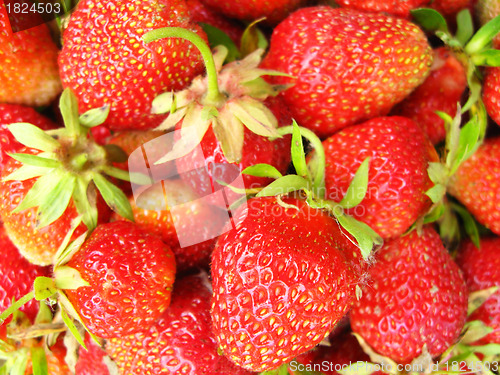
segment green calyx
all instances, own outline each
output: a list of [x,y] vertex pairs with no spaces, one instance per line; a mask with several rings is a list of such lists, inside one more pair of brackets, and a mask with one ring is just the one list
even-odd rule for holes
[[[298,191],[303,193],[307,202],[311,207],[328,211],[349,234],[353,236],[359,247],[364,258],[368,259],[374,247],[382,244],[383,240],[373,229],[349,215],[344,211],[360,204],[366,195],[368,183],[369,158],[365,159],[358,169],[343,199],[339,203],[325,199],[326,192],[324,179],[325,173],[325,154],[321,141],[312,131],[299,127],[294,121],[292,126],[279,128],[278,132],[282,135],[292,134],[292,161],[297,174],[283,176],[272,166],[265,164],[259,164],[246,168],[242,173],[254,176],[274,178],[273,182],[258,191],[255,197],[276,196],[284,207],[293,208],[281,201],[280,197]],[[302,138],[306,138],[314,149],[314,154],[307,163]]]
[[105,148],[95,143],[89,135],[90,128],[102,124],[110,111],[107,106],[91,110],[79,116],[76,96],[67,88],[61,96],[60,107],[65,127],[45,132],[32,124],[24,123],[10,124],[8,128],[19,143],[41,151],[37,155],[17,153],[9,155],[24,165],[4,178],[3,181],[37,178],[33,186],[13,212],[16,213],[37,206],[36,227],[40,228],[51,224],[62,215],[72,200],[85,225],[90,231],[96,227],[98,214],[96,204],[98,191],[109,206],[123,216],[133,220],[130,205],[124,193],[103,176],[107,175],[129,181],[128,172],[112,167]]
[[157,114],[170,112],[169,116],[157,129],[162,130],[172,129],[182,120],[181,135],[184,141],[175,143],[173,150],[155,163],[159,164],[181,157],[189,153],[200,143],[210,126],[221,145],[222,150],[229,163],[238,163],[241,159],[245,128],[263,137],[274,138],[281,137],[277,131],[278,123],[276,118],[263,102],[267,97],[277,95],[284,87],[269,84],[261,77],[265,75],[282,75],[277,72],[258,68],[263,50],[256,50],[241,60],[231,62],[223,66],[228,53],[227,47],[217,46],[213,55],[206,43],[196,34],[183,28],[163,28],[144,34],[144,41],[149,42],[168,37],[179,37],[192,42],[200,51],[205,62],[207,75],[195,78],[187,89],[174,93],[166,92],[153,99],[152,112]]

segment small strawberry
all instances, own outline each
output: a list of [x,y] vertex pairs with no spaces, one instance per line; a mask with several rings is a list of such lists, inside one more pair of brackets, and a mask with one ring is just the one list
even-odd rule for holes
[[[24,30],[13,32],[9,20],[3,0],[0,4],[0,80],[2,84],[0,88],[0,102],[37,106],[49,105],[61,91],[61,84],[58,72],[57,57],[59,51],[50,34],[48,27],[44,24]],[[18,3],[10,2],[11,6]]]
[[474,216],[478,221],[496,234],[500,235],[500,186],[497,182],[500,178],[500,137],[492,138],[486,140],[469,159],[462,163],[456,172],[451,178],[448,187],[449,193],[458,199]]
[[265,22],[271,24],[276,24],[282,20],[291,12],[298,8],[308,0],[256,0],[244,2],[239,2],[233,3],[222,0],[201,0],[205,5],[230,18],[233,18],[244,21],[254,21],[266,17]]
[[336,0],[336,3],[342,7],[346,8],[355,9],[368,12],[376,12],[380,13],[382,12],[401,17],[410,17],[410,10],[426,5],[430,0],[382,0],[373,0],[369,1],[363,0]]
[[325,177],[326,197],[337,202],[342,200],[355,173],[366,158],[370,156],[370,167],[368,179],[368,191],[361,203],[346,212],[367,224],[384,238],[395,238],[402,234],[422,215],[426,213],[433,202],[424,194],[433,185],[427,173],[429,163],[438,160],[437,153],[423,131],[412,120],[402,117],[394,116],[375,118],[366,122],[343,129],[323,142],[326,156],[326,172]]
[[[465,241],[462,245],[456,260],[462,270],[470,292],[474,292],[496,286],[500,287],[500,238],[496,237],[490,237],[488,238],[481,238],[481,245],[479,250],[471,241]],[[500,344],[500,290],[498,290],[486,300],[486,302],[482,305],[469,316],[468,320],[481,320],[487,326],[494,330],[486,336],[480,339],[478,343],[484,345],[490,343],[495,343]]]
[[421,236],[415,230],[407,235],[385,243],[376,255],[377,261],[369,271],[371,278],[363,289],[362,297],[355,303],[350,313],[350,320],[353,331],[360,335],[374,351],[395,361],[404,364],[409,363],[421,354],[424,346],[432,357],[437,357],[450,347],[458,338],[465,323],[467,312],[467,289],[462,274],[443,245],[439,236],[431,226],[423,227]]
[[467,86],[466,73],[464,67],[455,56],[444,47],[441,47],[434,50],[434,57],[430,74],[422,84],[408,97],[393,108],[392,114],[408,117],[413,120],[424,129],[429,138],[433,144],[437,144],[445,140],[446,134],[444,122],[436,113],[436,111],[444,112],[453,117],[457,111],[457,105],[461,100]]
[[220,236],[212,256],[212,273],[214,293],[212,303],[213,328],[221,349],[227,357],[242,367],[252,371],[263,371],[276,368],[313,347],[326,337],[350,307],[355,298],[356,285],[362,281],[366,265],[359,250],[349,237],[342,232],[336,220],[320,209],[310,207],[304,200],[293,198],[260,197],[249,200],[245,209],[238,211],[234,217],[234,228]]
[[67,264],[55,269],[56,283],[59,274],[78,271],[85,284],[75,289],[64,289],[65,294],[78,313],[81,319],[89,331],[102,338],[119,337],[140,331],[150,326],[168,307],[175,273],[175,260],[170,248],[157,237],[142,230],[132,223],[123,221],[99,225]]
[[0,103],[0,174],[5,162],[10,159],[7,154],[17,152],[24,146],[16,141],[11,132],[9,131],[7,126],[12,123],[17,123],[21,122],[30,123],[44,130],[53,129],[57,127],[52,121],[37,112],[33,108],[14,104],[4,104]]
[[154,375],[162,373],[174,374],[211,375],[231,374],[236,375],[245,375],[250,373],[234,365],[224,357],[218,354],[216,341],[211,331],[210,304],[211,291],[207,287],[208,280],[204,280],[198,276],[189,276],[176,281],[171,305],[159,319],[150,328],[126,337],[109,339],[106,350],[117,364],[121,375]]
[[371,118],[387,114],[394,105],[401,101],[426,79],[432,60],[432,52],[424,33],[415,25],[405,20],[380,14],[366,13],[350,9],[318,6],[300,9],[292,14],[274,29],[268,54],[263,63],[263,67],[270,67],[294,77],[273,77],[273,82],[294,84],[281,94],[299,124],[314,131],[321,137],[327,137],[339,129]]
[[61,78],[64,86],[73,89],[80,102],[80,110],[84,112],[92,108],[97,108],[107,104],[111,106],[110,115],[105,123],[112,129],[139,129],[152,128],[160,124],[164,117],[150,114],[151,103],[155,96],[163,92],[182,89],[198,74],[204,69],[198,51],[185,41],[164,40],[147,45],[142,41],[142,37],[146,32],[160,27],[175,26],[190,29],[205,37],[203,32],[199,26],[191,22],[188,9],[184,0],[134,1],[115,0],[109,1],[104,5],[90,0],[79,1],[63,34],[63,47],[59,59]]

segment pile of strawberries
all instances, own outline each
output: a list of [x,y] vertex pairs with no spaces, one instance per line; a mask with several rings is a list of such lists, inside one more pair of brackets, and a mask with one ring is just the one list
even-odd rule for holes
[[248,1],[200,0],[80,0],[66,17],[14,33],[18,17],[10,0],[0,0],[0,341],[0,374],[156,375],[161,374],[221,375],[473,373],[500,374],[500,57],[500,0],[326,1],[302,0]]

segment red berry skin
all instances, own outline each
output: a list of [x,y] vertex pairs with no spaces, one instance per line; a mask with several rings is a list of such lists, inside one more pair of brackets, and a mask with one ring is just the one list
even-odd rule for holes
[[105,361],[111,361],[104,349],[99,346],[91,339],[89,335],[85,335],[85,343],[87,350],[81,345],[78,351],[78,360],[75,369],[75,375],[110,375],[109,368]]
[[366,264],[362,259],[359,250],[341,231],[336,221],[324,212],[310,207],[304,201],[293,198],[283,198],[285,203],[297,206],[298,210],[280,206],[276,197],[262,197],[249,200],[245,208],[236,213],[234,220],[234,228],[220,236],[212,255],[212,281],[214,292],[212,303],[213,328],[219,345],[226,356],[237,364],[251,371],[265,371],[276,368],[313,347],[329,334],[335,325],[347,312],[355,297],[355,287],[363,280]]
[[273,30],[269,52],[262,63],[263,67],[274,69],[288,74],[294,78],[272,77],[274,83],[290,83],[294,85],[281,93],[293,116],[300,125],[312,130],[321,137],[327,137],[344,127],[379,116],[386,115],[394,105],[401,101],[426,79],[432,60],[432,52],[424,33],[415,25],[406,20],[375,13],[365,13],[350,9],[318,6],[300,9],[289,16]]
[[144,232],[131,222],[118,221],[98,226],[80,249],[66,265],[75,268],[90,285],[72,289],[65,290],[66,295],[78,312],[89,331],[101,338],[120,337],[148,328],[163,313],[170,303],[170,297],[175,274],[175,260],[170,248],[157,237]]
[[493,67],[486,68],[485,76],[483,84],[483,89],[482,98],[486,108],[488,115],[493,119],[496,124],[500,125],[500,68]]
[[421,237],[414,231],[407,235],[385,243],[376,255],[376,262],[369,272],[371,277],[363,290],[362,296],[354,305],[350,313],[351,328],[357,333],[378,353],[403,364],[409,363],[421,354],[423,345],[426,345],[429,353],[434,357],[439,356],[457,340],[465,323],[467,312],[467,288],[461,272],[443,245],[439,236],[431,226],[423,227]]
[[422,6],[428,3],[429,0],[380,0],[335,0],[340,6],[345,8],[356,9],[360,11],[373,12],[382,12],[401,17],[409,17],[411,10]]
[[[0,102],[33,106],[43,106],[48,105],[54,100],[61,90],[61,83],[58,72],[57,57],[59,51],[51,36],[49,29],[45,24],[22,30],[23,25],[19,25],[21,30],[13,33],[10,25],[10,21],[3,0],[0,6],[0,83]],[[22,22],[20,15],[14,15],[12,19]],[[15,2],[10,2],[10,7],[14,6]]]
[[[456,260],[463,272],[469,291],[473,292],[489,288],[495,286],[500,286],[500,238],[496,237],[491,237],[487,238],[481,238],[480,249],[477,249],[471,241],[466,241],[462,244]],[[482,338],[475,344],[482,345],[494,343],[500,344],[500,291],[497,291],[480,307],[468,317],[468,321],[480,320],[493,329],[493,332]]]
[[135,0],[131,1],[119,0],[111,0],[104,3],[85,0],[79,2],[63,35],[63,48],[59,57],[60,73],[64,88],[69,87],[74,91],[79,101],[80,112],[106,105],[111,105],[110,113],[105,123],[111,130],[155,128],[166,116],[150,114],[152,100],[162,92],[180,90],[189,84],[192,78],[203,72],[203,64],[198,51],[191,43],[183,40],[168,38],[146,44],[142,39],[143,35],[151,30],[169,26],[182,27],[193,31],[206,38],[200,27],[190,21],[189,11],[184,0]]
[[430,208],[431,201],[424,193],[433,186],[427,172],[429,162],[439,160],[436,151],[420,127],[411,120],[403,117],[394,116],[375,118],[364,123],[343,129],[323,142],[326,158],[325,182],[327,199],[341,202],[358,168],[366,158],[370,156],[370,167],[367,194],[361,203],[347,212],[365,223],[386,239],[400,236],[423,214]]
[[12,133],[8,130],[7,125],[14,123],[23,122],[32,124],[44,130],[53,129],[57,127],[52,121],[35,111],[33,108],[15,104],[0,103],[0,174],[2,169],[3,164],[7,162],[10,158],[7,154],[10,153],[16,153],[24,146],[16,141]]
[[452,117],[456,116],[457,106],[466,88],[466,74],[463,66],[454,55],[449,52],[446,48],[441,47],[434,50],[434,59],[430,74],[424,82],[407,98],[393,109],[392,114],[407,117],[415,121],[418,125],[422,127],[433,144],[437,144],[445,140],[446,134],[444,122],[436,113],[437,110],[448,114]]
[[438,11],[442,14],[446,16],[454,15],[463,9],[471,7],[474,2],[473,0],[434,0],[429,3],[430,7]]
[[210,303],[211,292],[199,276],[188,276],[176,281],[171,305],[159,319],[148,329],[130,336],[110,339],[107,345],[106,350],[115,361],[122,375],[153,375],[162,374],[213,375],[229,374],[234,375],[250,375],[250,372],[236,366],[217,353],[217,344],[211,330]]
[[[0,223],[0,247],[2,250],[2,255],[0,258],[0,311],[4,311],[11,305],[14,298],[17,300],[32,291],[35,278],[39,276],[49,276],[49,269],[32,264],[22,257],[18,250],[8,237],[3,226]],[[38,311],[38,302],[33,299],[19,309],[33,322]],[[0,325],[0,340],[6,340],[6,326],[10,319]]]
[[500,236],[500,186],[498,182],[500,179],[500,137],[487,139],[470,158],[461,164],[457,171],[452,177],[448,186],[448,191],[462,203],[474,216],[479,222],[496,234]]

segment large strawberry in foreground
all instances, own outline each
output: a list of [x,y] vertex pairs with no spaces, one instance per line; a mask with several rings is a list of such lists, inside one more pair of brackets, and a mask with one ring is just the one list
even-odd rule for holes
[[374,351],[399,363],[409,363],[421,354],[424,346],[432,357],[437,357],[450,347],[458,338],[464,325],[467,313],[467,290],[462,274],[443,245],[439,236],[431,226],[423,227],[420,237],[416,230],[398,239],[387,242],[376,255],[377,261],[370,270],[370,278],[363,290],[362,296],[355,304],[350,313],[350,320],[353,331],[357,333],[372,347]]
[[303,200],[294,198],[258,197],[247,202],[247,208],[239,210],[234,219],[234,227],[219,238],[212,256],[212,273],[214,293],[212,303],[213,328],[219,345],[225,355],[240,366],[253,371],[262,371],[276,368],[315,346],[328,335],[335,325],[347,312],[355,298],[355,288],[363,279],[366,264],[359,250],[341,230],[336,220],[324,211],[311,207]]
[[313,130],[321,137],[329,136],[341,128],[370,118],[387,114],[394,105],[402,100],[426,78],[432,61],[432,51],[422,30],[408,21],[380,14],[365,13],[356,10],[319,6],[300,9],[289,16],[274,29],[268,54],[262,65],[283,72],[293,77],[275,77],[276,82],[294,84],[281,94],[292,111],[292,115],[300,125]]
[[60,72],[64,87],[72,88],[79,100],[81,112],[107,104],[111,106],[110,116],[105,123],[111,128],[118,129],[132,128],[137,129],[154,128],[166,117],[150,114],[152,99],[162,92],[182,89],[189,84],[192,78],[204,70],[198,51],[186,41],[169,39],[147,44],[143,42],[142,37],[148,31],[162,27],[175,26],[192,30],[204,36],[203,32],[199,26],[191,22],[188,8],[184,0],[136,0],[132,1],[114,0],[105,3],[88,0],[79,2],[63,35],[63,48],[59,58]]

